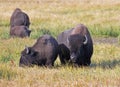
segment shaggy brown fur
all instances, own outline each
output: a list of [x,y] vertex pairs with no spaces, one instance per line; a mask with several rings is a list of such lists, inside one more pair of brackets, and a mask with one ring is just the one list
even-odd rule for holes
[[64,64],[69,61],[78,66],[89,66],[91,63],[91,57],[93,53],[93,44],[91,36],[86,26],[82,24],[77,24],[79,25],[75,26],[76,27],[65,31],[60,34],[59,34],[58,38],[59,48],[60,59],[62,64]]
[[87,27],[82,24],[79,24],[76,26],[75,27],[71,33],[71,35],[78,34],[84,35],[89,32],[87,32]]
[[19,26],[23,25],[29,27],[30,23],[30,21],[28,15],[26,13],[22,12],[22,10],[18,8],[16,8],[12,14],[11,18],[10,19],[10,28],[14,27],[15,26]]
[[28,28],[27,26],[15,26],[11,28],[10,31],[10,36],[13,37],[21,37],[21,38],[25,37],[29,37],[31,32]]
[[58,44],[56,40],[52,36],[48,35],[44,35],[40,37],[39,37],[37,41],[32,47],[28,47],[23,50],[21,54],[20,63],[19,61],[20,66],[24,66],[22,65],[27,66],[36,65],[41,66],[45,66],[49,67],[53,66],[56,59],[58,55]]

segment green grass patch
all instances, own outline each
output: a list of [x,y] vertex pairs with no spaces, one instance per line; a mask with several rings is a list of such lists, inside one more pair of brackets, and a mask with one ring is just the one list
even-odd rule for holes
[[89,26],[89,29],[91,33],[93,36],[97,36],[102,37],[100,36],[105,37],[118,37],[120,34],[120,27],[118,26],[109,26],[105,25],[107,26],[95,25],[93,26]]
[[0,27],[0,39],[9,39],[10,38],[9,31],[8,27]]
[[46,29],[35,29],[37,30],[33,30],[31,31],[35,33],[33,34],[31,34],[31,38],[36,39],[43,35],[47,34],[52,35],[53,35],[51,31],[50,33],[50,30]]

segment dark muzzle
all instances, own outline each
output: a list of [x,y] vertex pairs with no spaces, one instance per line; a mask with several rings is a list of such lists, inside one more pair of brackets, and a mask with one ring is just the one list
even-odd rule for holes
[[70,57],[70,58],[72,62],[76,62],[76,58],[77,58],[75,54],[76,53],[72,53]]

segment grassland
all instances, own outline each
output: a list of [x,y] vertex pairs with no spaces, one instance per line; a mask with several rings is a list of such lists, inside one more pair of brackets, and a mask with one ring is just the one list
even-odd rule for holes
[[[120,0],[32,0],[34,1],[28,0],[0,0],[0,87],[120,87],[120,31]],[[38,37],[46,33],[53,35],[55,38],[62,31],[73,27],[79,23],[83,23],[84,24],[88,27],[93,39],[96,37],[108,37],[112,37],[118,40],[117,41],[116,43],[105,43],[97,42],[99,43],[94,42],[94,53],[92,57],[92,63],[90,67],[76,68],[69,66],[61,66],[59,62],[59,58],[55,63],[55,67],[51,69],[43,67],[38,67],[36,66],[32,68],[20,68],[18,65],[21,51],[24,49],[25,45],[32,46],[35,42]],[[10,38],[9,35],[9,23],[10,17],[13,11],[16,7],[20,8],[29,15],[31,23],[30,28],[32,31],[30,38],[26,38],[22,39],[18,38]]]

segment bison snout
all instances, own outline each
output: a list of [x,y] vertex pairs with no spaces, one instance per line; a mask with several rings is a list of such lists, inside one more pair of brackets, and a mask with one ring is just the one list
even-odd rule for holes
[[76,62],[76,58],[77,58],[74,52],[73,54],[71,54],[70,58],[72,62]]

